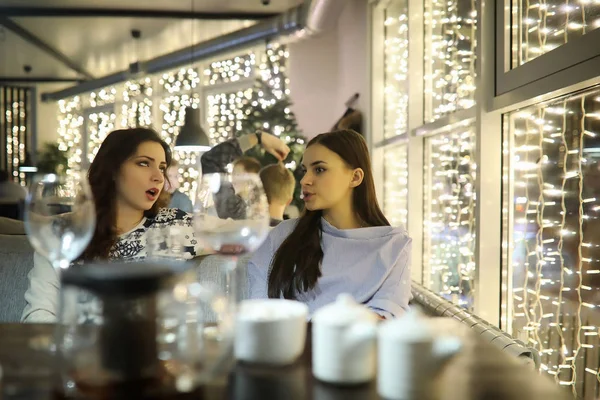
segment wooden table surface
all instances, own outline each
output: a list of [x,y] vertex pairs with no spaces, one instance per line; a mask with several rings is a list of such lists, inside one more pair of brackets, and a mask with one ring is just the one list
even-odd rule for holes
[[[458,331],[464,342],[464,347],[459,354],[450,361],[432,382],[437,399],[465,400],[478,399],[494,400],[513,399],[542,400],[567,399],[571,398],[569,393],[555,384],[547,375],[539,375],[536,371],[503,353],[498,349],[476,337],[472,332],[462,326],[451,325],[450,331]],[[309,334],[304,354],[294,365],[287,367],[269,368],[237,364],[228,377],[205,388],[202,398],[208,400],[232,399],[239,400],[302,400],[306,399],[329,400],[365,400],[378,399],[375,382],[356,387],[339,387],[322,383],[313,378],[311,371],[311,350]],[[4,371],[2,383],[3,400],[12,399],[45,400],[51,398],[52,358],[49,352],[39,350],[39,346],[47,344],[55,328],[51,325],[15,324],[0,324],[0,364]]]

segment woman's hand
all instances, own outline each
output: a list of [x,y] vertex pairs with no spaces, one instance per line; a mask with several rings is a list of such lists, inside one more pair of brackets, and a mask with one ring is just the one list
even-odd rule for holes
[[262,131],[261,143],[262,141],[262,146],[266,151],[274,156],[278,161],[282,161],[286,158],[290,151],[289,147],[279,138],[271,134]]

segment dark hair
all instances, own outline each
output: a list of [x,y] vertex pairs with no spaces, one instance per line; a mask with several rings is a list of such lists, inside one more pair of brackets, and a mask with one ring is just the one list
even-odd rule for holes
[[2,169],[1,171],[0,169],[0,182],[5,182],[9,180],[9,175],[7,171]]
[[241,165],[247,173],[258,173],[261,169],[261,164],[256,158],[247,156],[243,156],[233,162],[234,166]]
[[[271,270],[268,280],[268,297],[273,298],[278,298],[282,296],[287,299],[295,299],[297,293],[309,291],[316,285],[318,279],[321,275],[321,263],[324,255],[321,245],[322,226],[321,222],[322,210],[309,211],[305,209],[304,213],[299,219],[294,229],[277,250],[271,262]],[[364,172],[364,177],[362,183],[353,189],[353,207],[362,223],[366,226],[389,226],[390,224],[378,206],[369,153],[366,143],[362,136],[353,130],[340,130],[318,135],[309,142],[306,148],[318,144],[323,146],[339,155],[347,164],[349,168],[361,168]]]
[[[164,148],[167,167],[170,163],[172,158],[170,149],[154,130],[146,128],[132,128],[112,131],[105,139],[100,147],[88,172],[88,177],[96,208],[96,227],[92,240],[80,258],[84,260],[104,259],[108,258],[110,250],[117,240],[116,221],[116,179],[123,163],[133,155],[141,144],[145,142],[157,142]],[[165,191],[161,191],[159,198],[154,204],[152,208],[143,214],[147,217],[155,216],[159,209],[167,205],[169,201]]]

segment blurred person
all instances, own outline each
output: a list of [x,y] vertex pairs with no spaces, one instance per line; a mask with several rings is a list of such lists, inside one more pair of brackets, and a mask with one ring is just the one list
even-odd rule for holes
[[237,175],[247,173],[253,173],[258,174],[261,169],[261,165],[259,161],[253,157],[243,156],[233,161],[233,169],[232,174]]
[[274,227],[284,220],[284,212],[286,208],[291,202],[293,198],[296,182],[292,172],[285,167],[281,162],[264,167],[259,174],[261,180],[266,194],[269,205],[270,219],[270,226]]
[[179,172],[179,165],[176,160],[172,160],[171,164],[167,170],[167,180],[165,181],[164,190],[171,195],[169,206],[169,208],[179,209],[187,213],[193,213],[193,206],[192,202],[188,196],[179,190],[180,186],[180,180],[181,176]]

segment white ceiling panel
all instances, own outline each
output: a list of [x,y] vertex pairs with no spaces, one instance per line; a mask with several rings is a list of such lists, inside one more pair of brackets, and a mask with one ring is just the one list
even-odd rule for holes
[[[140,60],[148,60],[191,45],[194,37],[194,44],[252,25],[254,21],[221,20],[217,21],[132,18],[83,18],[28,17],[11,19],[40,38],[95,76],[102,76],[127,69],[130,63]],[[138,41],[131,38],[131,29],[140,29],[142,36]]]
[[[0,77],[43,77],[66,78],[76,78],[77,74],[64,66],[63,64],[15,34],[8,30],[0,28]],[[23,67],[26,64],[32,66],[32,71],[28,74],[24,74]]]
[[125,1],[121,0],[2,0],[1,7],[38,8],[50,8],[54,9],[63,8],[107,9],[148,10],[158,10],[180,12],[186,12],[191,10],[193,1],[193,8],[195,12],[209,12],[214,13],[229,12],[234,13],[238,12],[247,13],[281,13],[303,2],[300,0],[269,0],[269,5],[264,5],[262,0],[129,0]]

